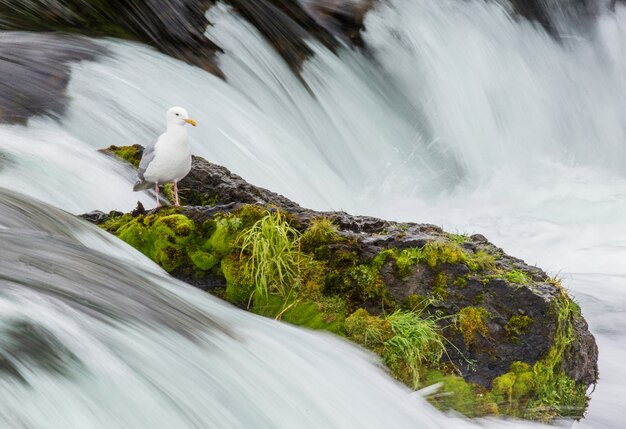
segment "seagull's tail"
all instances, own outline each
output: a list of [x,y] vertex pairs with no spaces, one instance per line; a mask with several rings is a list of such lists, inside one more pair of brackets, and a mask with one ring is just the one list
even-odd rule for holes
[[134,185],[133,190],[135,192],[143,190],[151,189],[151,188],[155,187],[155,184],[156,183],[138,179]]

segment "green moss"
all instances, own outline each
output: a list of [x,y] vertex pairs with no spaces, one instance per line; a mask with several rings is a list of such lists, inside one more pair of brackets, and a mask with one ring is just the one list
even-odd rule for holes
[[421,295],[417,294],[412,294],[407,297],[404,303],[404,307],[410,310],[420,313],[432,304],[433,304],[433,299],[425,297]]
[[327,261],[327,269],[325,281],[325,293],[333,295],[334,294],[343,296],[354,306],[360,306],[364,301],[378,298],[382,298],[384,302],[390,303],[387,296],[387,290],[380,275],[380,270],[388,258],[392,257],[391,252],[384,251],[377,255],[369,262],[361,262],[358,255],[355,251],[335,250],[329,257]]
[[381,318],[370,315],[364,308],[359,308],[346,319],[345,324],[346,330],[349,338],[356,342],[380,355],[384,353],[384,343],[393,336],[392,326],[390,322]]
[[254,284],[252,279],[246,275],[246,272],[243,267],[243,263],[237,255],[231,255],[221,260],[221,270],[226,280],[227,285],[225,295],[227,300],[232,303],[240,305],[249,306],[254,290]]
[[[173,184],[171,183],[165,183],[161,188],[164,195],[166,199],[170,204],[174,204],[175,202],[175,197],[174,193]],[[181,201],[181,205],[185,205],[182,201],[182,196],[178,196]]]
[[467,260],[467,264],[470,269],[475,272],[488,271],[494,270],[496,267],[496,258],[492,254],[488,253],[483,250],[479,250],[479,251],[473,254],[469,255]]
[[326,262],[316,260],[308,255],[302,253],[298,261],[298,274],[299,290],[302,295],[308,298],[317,301],[325,299],[323,292],[325,287],[325,283],[327,268]]
[[530,324],[533,323],[533,319],[526,315],[514,315],[509,319],[504,327],[504,329],[508,337],[513,341],[517,341],[520,335],[522,335]]
[[117,235],[120,228],[125,225],[131,222],[135,219],[132,215],[128,214],[122,215],[112,215],[103,222],[97,225],[101,228],[115,235]]
[[552,379],[550,385],[551,389],[549,395],[543,395],[538,399],[533,399],[529,404],[524,416],[526,418],[548,422],[560,417],[564,417],[579,418],[584,412],[587,406],[588,400],[586,396],[586,386],[575,382],[573,379],[567,376],[563,372],[558,372]]
[[194,251],[188,252],[188,255],[191,261],[197,269],[204,271],[208,271],[219,264],[221,259],[218,255],[211,253],[199,249]]
[[264,316],[278,319],[291,324],[316,330],[323,330],[335,333],[341,335],[345,335],[345,328],[344,323],[346,316],[346,306],[344,301],[337,297],[331,298],[325,298],[319,301],[302,300],[298,299],[289,302],[285,302],[279,296],[271,296],[265,301],[256,301],[252,309],[256,313]]
[[525,408],[528,401],[534,385],[532,369],[529,364],[522,362],[514,362],[511,366],[510,372],[496,378],[492,384],[492,393],[497,402],[502,413],[509,415],[520,417],[521,411]]
[[195,227],[193,222],[183,215],[176,214],[151,218],[151,216],[141,219],[134,220],[120,227],[117,231],[119,238],[136,248],[149,257],[167,271],[171,272],[185,263],[189,246],[196,238],[193,233]]
[[448,264],[467,263],[467,255],[457,242],[431,241],[425,245],[422,251],[423,257],[424,260],[431,269],[436,269],[442,264],[446,263]]
[[469,306],[460,310],[458,314],[458,328],[461,332],[463,336],[465,344],[468,348],[476,342],[478,335],[486,336],[490,333],[484,321],[491,316],[485,309],[478,307],[473,307]]
[[269,214],[268,210],[263,207],[255,205],[244,205],[232,213],[232,217],[238,219],[239,225],[236,227],[243,229],[249,228],[257,222]]
[[[515,363],[511,370],[494,381],[492,393],[450,374],[456,370],[442,362],[445,350],[440,331],[441,321],[423,316],[424,309],[435,311],[434,302],[447,299],[449,293],[462,293],[450,286],[465,287],[469,279],[476,280],[507,277],[507,273],[495,270],[495,257],[485,251],[467,252],[455,241],[432,241],[422,248],[386,249],[368,261],[356,245],[333,231],[332,223],[322,217],[314,228],[313,224],[301,235],[280,212],[271,213],[263,207],[244,206],[232,213],[218,214],[202,223],[192,221],[174,208],[162,209],[153,214],[134,217],[130,215],[113,216],[101,225],[143,252],[169,271],[186,270],[225,276],[227,286],[222,295],[229,301],[244,307],[249,306],[256,313],[308,328],[326,330],[345,336],[380,355],[394,377],[412,387],[425,386],[438,378],[447,394],[431,399],[440,408],[453,408],[469,416],[500,413],[523,417],[546,419],[559,415],[579,415],[586,402],[584,386],[578,385],[561,371],[563,355],[573,340],[572,317],[580,317],[580,308],[564,292],[557,298],[551,311],[558,324],[553,347],[534,365]],[[374,316],[358,306],[380,306],[380,311],[389,311],[399,304],[390,299],[381,274],[383,267],[393,267],[398,278],[405,278],[418,263],[433,269],[434,279],[430,296],[410,295],[403,304],[404,311]],[[484,299],[484,291],[472,298],[472,306],[461,309],[456,316],[456,326],[467,348],[475,347],[479,338],[491,335],[486,323],[491,315],[479,306]],[[534,321],[527,316],[517,315],[510,318],[504,327],[507,337],[516,342]],[[473,273],[449,279],[441,264],[466,264]],[[261,263],[274,264],[274,268],[264,269],[269,292],[265,295],[254,293],[258,284],[258,270]],[[529,274],[515,270],[507,272],[509,278],[531,281]],[[254,245],[246,246],[245,237],[252,229],[258,232]],[[278,281],[287,293],[280,293],[273,283]],[[249,265],[256,254],[258,258],[253,269]],[[559,288],[558,280],[548,280]],[[280,252],[288,254],[287,263]],[[347,318],[348,310],[356,310]],[[496,271],[486,274],[478,271]]]
[[397,273],[400,278],[406,278],[411,273],[411,269],[416,265],[424,260],[424,251],[420,248],[407,248],[409,249],[404,249],[395,253],[395,268]]
[[378,268],[375,266],[363,264],[365,265],[358,265],[348,271],[346,279],[349,283],[351,289],[355,289],[355,295],[361,300],[373,299],[371,298],[382,296],[386,290],[381,278],[380,277]]
[[467,277],[459,276],[458,278],[457,276],[453,282],[453,284],[456,286],[462,288],[466,287],[468,283],[468,281]]
[[485,293],[482,291],[478,293],[472,298],[472,304],[477,305],[479,305],[483,303],[485,299]]
[[559,287],[559,295],[554,300],[550,311],[555,317],[557,324],[553,345],[545,356],[533,365],[533,372],[536,394],[529,405],[527,416],[533,418],[551,419],[557,416],[581,416],[587,404],[587,398],[585,394],[586,386],[575,382],[563,372],[562,368],[564,355],[569,346],[575,341],[572,321],[576,314],[575,305],[567,295],[563,288]]
[[312,220],[307,230],[302,234],[301,241],[302,249],[305,251],[313,251],[320,246],[331,243],[337,242],[340,238],[337,231],[337,227],[335,226],[330,218],[323,216],[322,217],[316,218]]
[[178,213],[176,208],[164,208],[155,213],[134,217],[127,215],[110,218],[100,226],[123,240],[143,253],[169,272],[180,269],[187,270],[196,277],[201,276],[206,272],[217,268],[222,258],[232,251],[232,243],[237,234],[237,228],[238,220],[231,216],[216,221],[208,220],[199,226],[184,215]]
[[427,399],[438,408],[442,410],[448,410],[452,409],[468,417],[479,417],[487,415],[495,415],[499,414],[497,405],[494,400],[493,396],[481,386],[465,381],[461,376],[450,374],[446,374],[440,370],[434,369],[427,372],[424,380],[423,385],[428,386],[438,383],[441,384],[441,394],[428,395]]
[[388,249],[382,251],[377,255],[373,258],[370,264],[375,271],[380,271],[383,265],[390,259],[395,258],[395,251],[392,249]]
[[447,288],[448,286],[448,278],[444,272],[439,272],[435,277],[435,281],[432,288],[432,294],[435,299],[440,300],[446,300],[448,296]]
[[458,244],[462,244],[468,241],[470,238],[468,235],[464,234],[460,234],[448,233],[447,235],[450,240],[450,241],[454,242]]
[[571,302],[570,303],[570,307],[571,313],[574,317],[579,318],[583,317],[582,316],[582,310],[579,304],[573,298],[569,298]]
[[505,278],[509,283],[522,284],[527,284],[532,281],[529,275],[523,271],[517,270],[509,270],[504,273]]
[[113,154],[132,165],[138,169],[142,154],[142,150],[139,145],[125,146],[118,146],[112,145],[105,150]]
[[228,255],[233,251],[235,242],[242,227],[242,219],[233,214],[229,214],[222,217],[216,217],[213,223],[205,225],[205,228],[214,229],[208,241],[210,247],[215,254],[221,257]]
[[332,267],[337,269],[348,268],[353,267],[359,263],[359,257],[356,251],[352,250],[339,249],[332,253],[330,262]]
[[491,254],[481,249],[475,253],[468,253],[459,245],[465,241],[459,240],[457,236],[453,235],[453,239],[447,242],[443,241],[432,241],[428,243],[421,249],[418,262],[425,261],[431,269],[436,269],[442,264],[457,264],[459,263],[467,265],[470,270],[476,272],[493,270],[496,266],[496,258]]
[[[554,301],[550,310],[557,322],[556,334],[553,340],[553,345],[545,355],[532,366],[522,362],[514,362],[509,372],[495,379],[493,383],[493,392],[500,402],[502,412],[512,416],[521,417],[544,421],[550,421],[557,417],[572,417],[577,418],[582,415],[589,399],[585,396],[586,388],[584,384],[577,383],[563,372],[562,368],[564,353],[574,340],[573,335],[572,319],[575,315],[575,310],[570,299],[562,289],[559,296]],[[533,322],[521,318],[511,325],[522,325]]]

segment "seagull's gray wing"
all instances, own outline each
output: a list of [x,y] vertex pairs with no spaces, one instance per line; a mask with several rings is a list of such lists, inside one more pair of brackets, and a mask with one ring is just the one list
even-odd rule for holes
[[150,145],[146,146],[143,152],[142,156],[137,173],[137,180],[133,188],[134,191],[145,190],[153,187],[154,183],[145,181],[144,174],[147,169],[149,165],[155,157],[155,146],[158,139],[157,137]]

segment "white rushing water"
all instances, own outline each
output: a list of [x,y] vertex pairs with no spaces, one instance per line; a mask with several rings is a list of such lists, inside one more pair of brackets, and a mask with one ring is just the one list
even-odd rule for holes
[[[625,392],[626,324],[626,182],[626,7],[600,17],[591,29],[572,29],[560,43],[529,22],[512,20],[500,5],[478,1],[392,0],[368,15],[364,37],[373,52],[370,59],[346,49],[334,54],[313,43],[315,55],[302,66],[303,85],[255,29],[221,5],[210,10],[208,36],[226,50],[219,60],[227,82],[136,44],[106,41],[110,57],[74,65],[69,89],[70,107],[62,120],[34,119],[24,126],[0,126],[0,148],[10,161],[0,171],[0,184],[75,213],[98,209],[130,210],[138,198],[150,206],[151,198],[131,193],[132,173],[94,150],[112,144],[145,144],[162,129],[164,109],[177,104],[185,106],[201,126],[190,131],[194,152],[227,167],[251,181],[316,209],[338,209],[392,219],[434,223],[453,231],[483,234],[509,252],[560,276],[581,305],[599,344],[601,380],[593,396],[587,418],[574,427],[619,429],[626,420]],[[389,414],[397,415],[397,427],[469,427],[468,423],[438,414],[383,376],[361,353],[328,337],[303,332],[230,310],[201,294],[182,290],[154,273],[159,288],[170,289],[222,323],[233,324],[245,342],[220,337],[219,357],[207,354],[217,340],[210,335],[196,343],[117,322],[112,329],[90,319],[88,328],[69,317],[7,298],[2,303],[8,321],[14,313],[41,323],[61,338],[82,338],[80,350],[71,350],[93,371],[76,382],[37,377],[37,395],[24,389],[19,398],[25,414],[18,414],[5,397],[0,417],[10,416],[25,427],[95,427],[99,417],[110,427],[211,427],[209,422],[223,422],[214,427],[354,427],[355,420],[367,427],[392,426]],[[39,395],[52,394],[63,389],[66,399],[83,405],[74,422]],[[105,250],[103,237],[86,231],[77,239],[96,250]],[[221,397],[202,396],[203,387],[216,383],[236,389]],[[218,380],[222,365],[230,365],[231,375]],[[116,250],[127,261],[137,257],[129,250]],[[235,423],[229,405],[245,416]],[[128,347],[128,361],[122,363],[119,350]],[[262,383],[273,383],[274,397]],[[131,269],[119,260],[119,270]]]

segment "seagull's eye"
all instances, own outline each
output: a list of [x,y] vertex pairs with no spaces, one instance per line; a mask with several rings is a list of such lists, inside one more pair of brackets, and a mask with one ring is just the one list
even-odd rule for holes
[[180,114],[178,113],[176,113],[176,116],[180,116]]

